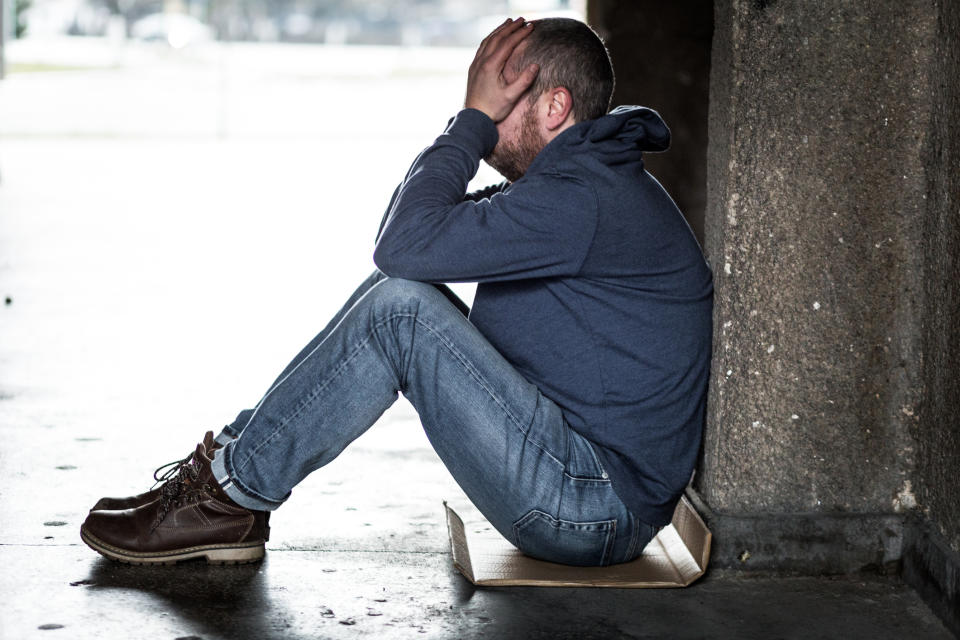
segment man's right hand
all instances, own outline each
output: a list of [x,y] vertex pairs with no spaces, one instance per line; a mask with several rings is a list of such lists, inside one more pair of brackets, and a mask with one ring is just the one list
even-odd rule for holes
[[533,82],[539,70],[537,64],[531,64],[518,75],[512,82],[508,82],[503,73],[507,62],[514,50],[532,31],[534,25],[519,18],[515,20],[509,19],[488,35],[481,43],[469,69],[465,103],[464,107],[480,110],[497,123],[506,118],[520,98]]

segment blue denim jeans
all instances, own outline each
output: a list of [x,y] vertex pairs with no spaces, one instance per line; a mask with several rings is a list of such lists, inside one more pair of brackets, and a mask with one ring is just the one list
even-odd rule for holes
[[327,327],[293,360],[254,409],[242,412],[217,438],[225,447],[216,451],[212,470],[230,498],[249,509],[272,510],[281,505],[297,482],[335,458],[352,441],[369,428],[402,393],[415,408],[432,446],[465,493],[498,531],[523,552],[537,558],[574,565],[600,566],[628,561],[638,556],[656,530],[630,513],[616,495],[591,443],[570,428],[559,407],[519,374],[470,323],[448,290],[430,284],[391,278],[376,272],[355,292]]

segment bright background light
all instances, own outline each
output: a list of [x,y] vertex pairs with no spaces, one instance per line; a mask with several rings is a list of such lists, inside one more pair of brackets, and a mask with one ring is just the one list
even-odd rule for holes
[[[150,470],[210,429],[216,429],[256,402],[288,360],[318,331],[371,269],[374,237],[389,196],[418,152],[435,138],[462,105],[466,71],[475,47],[363,46],[222,42],[202,37],[177,49],[163,40],[127,39],[117,28],[99,38],[36,34],[7,44],[8,75],[0,84],[0,296],[12,298],[0,311],[0,392],[19,399],[0,407],[0,424],[16,430],[42,424],[105,440],[130,478],[145,480]],[[381,430],[365,447],[429,447],[408,404],[400,402],[390,416],[404,428]],[[475,186],[498,182],[501,177],[483,164]],[[146,446],[161,452],[145,460],[130,453]],[[475,25],[482,36],[502,16]],[[457,287],[469,302],[473,287]]]

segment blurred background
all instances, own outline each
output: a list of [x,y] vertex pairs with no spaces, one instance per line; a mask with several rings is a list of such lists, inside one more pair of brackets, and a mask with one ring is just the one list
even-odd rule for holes
[[[0,82],[0,293],[7,301],[0,318],[0,387],[10,396],[43,395],[71,407],[57,421],[79,428],[115,422],[171,431],[171,440],[189,443],[257,401],[271,380],[372,269],[373,242],[385,205],[411,162],[462,106],[467,67],[481,38],[508,15],[583,15],[583,0],[370,0],[4,0],[4,77]],[[474,185],[497,183],[501,177],[483,164]],[[0,417],[9,425],[34,420],[33,415]],[[469,303],[473,287],[457,287]]]
[[583,0],[294,0],[6,0],[10,21],[9,34],[18,39],[25,36],[77,35],[166,41],[174,49],[209,40],[338,44],[475,46],[477,37],[486,34],[486,24],[497,24],[501,15],[568,12],[583,14]]
[[[398,100],[414,96],[416,104],[403,103],[405,123],[391,122],[388,130],[432,120],[438,109],[447,114],[462,96],[462,87],[451,96],[446,91],[451,75],[458,84],[480,39],[508,15],[566,15],[583,18],[585,0],[240,0],[0,0],[3,4],[3,71],[8,81],[3,89],[0,134],[5,138],[33,135],[126,135],[167,134],[190,135],[306,135],[353,127],[344,117],[355,116],[365,127],[378,126],[364,118],[377,107],[365,101],[371,90],[389,87]],[[70,109],[61,101],[69,95]]]

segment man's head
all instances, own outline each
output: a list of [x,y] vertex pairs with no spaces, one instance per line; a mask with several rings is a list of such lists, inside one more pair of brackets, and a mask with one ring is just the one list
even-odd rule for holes
[[532,63],[539,64],[539,72],[529,91],[530,100],[554,88],[563,87],[568,90],[573,100],[572,111],[574,121],[579,122],[600,117],[608,112],[614,86],[614,73],[608,52],[598,35],[586,24],[570,18],[548,18],[534,21],[535,28],[527,39],[518,59],[514,62],[515,72]]
[[508,116],[497,124],[500,140],[486,161],[509,180],[514,181],[523,175],[535,157],[554,137],[577,122],[597,118],[607,113],[613,92],[614,76],[608,52],[597,34],[582,22],[565,18],[549,18],[535,21],[533,31],[514,50],[503,71],[504,79],[511,83],[528,65],[538,64],[539,71],[533,83]]

